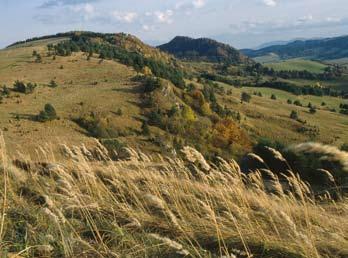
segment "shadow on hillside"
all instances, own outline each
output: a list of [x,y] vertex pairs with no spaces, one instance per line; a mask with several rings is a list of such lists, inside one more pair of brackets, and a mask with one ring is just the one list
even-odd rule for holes
[[80,127],[72,129],[76,132],[88,137],[93,137],[93,135],[92,135],[85,129],[81,127],[80,126],[80,125],[75,122],[77,126],[78,125]]
[[140,102],[128,100],[127,103],[128,103],[135,106],[140,107],[142,107],[142,103]]
[[13,119],[23,119],[33,121],[37,121],[37,115],[28,114],[16,113],[10,113],[10,115],[11,115]]
[[127,93],[137,94],[139,93],[143,93],[143,87],[141,86],[130,87],[132,86],[129,87],[117,88],[112,89],[112,91]]
[[146,117],[142,116],[138,116],[135,115],[131,117],[133,118],[133,119],[137,121],[142,123],[146,121],[147,120]]

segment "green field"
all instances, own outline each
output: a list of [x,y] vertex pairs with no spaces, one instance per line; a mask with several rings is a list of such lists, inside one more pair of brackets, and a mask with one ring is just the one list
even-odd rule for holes
[[301,59],[296,59],[291,59],[283,61],[270,63],[264,64],[267,66],[276,70],[276,71],[285,70],[294,70],[301,71],[306,70],[310,72],[317,73],[322,73],[325,69],[328,66],[326,65],[316,61],[307,60]]
[[267,55],[253,58],[256,62],[263,64],[279,62],[280,60],[279,56],[275,54],[271,54]]

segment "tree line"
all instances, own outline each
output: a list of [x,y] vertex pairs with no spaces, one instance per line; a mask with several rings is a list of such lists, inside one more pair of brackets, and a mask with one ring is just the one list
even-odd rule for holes
[[240,80],[236,79],[232,79],[222,75],[216,74],[206,73],[206,72],[199,75],[203,78],[208,80],[221,82],[232,86],[239,87],[265,87],[270,88],[277,89],[289,92],[296,95],[303,95],[326,96],[331,96],[336,97],[343,96],[346,94],[344,91],[340,91],[330,88],[306,85],[304,86],[300,86],[293,83],[275,80],[269,80],[264,82],[258,81],[248,81],[248,83],[244,83]]
[[329,66],[325,68],[324,72],[320,73],[314,73],[307,70],[297,71],[299,70],[285,70],[277,71],[272,68],[270,68],[259,63],[255,63],[245,67],[246,74],[253,76],[264,75],[273,77],[277,77],[285,79],[298,79],[315,80],[319,80],[323,81],[332,80],[338,77],[341,77],[343,73],[343,69],[340,65],[335,65]]

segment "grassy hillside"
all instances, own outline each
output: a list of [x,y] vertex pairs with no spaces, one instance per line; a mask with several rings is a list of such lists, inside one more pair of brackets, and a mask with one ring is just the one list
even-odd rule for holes
[[[275,141],[284,142],[288,144],[294,143],[298,143],[310,140],[323,142],[339,146],[348,140],[347,128],[348,122],[348,117],[339,113],[330,111],[333,109],[339,110],[339,106],[342,102],[347,103],[348,102],[334,97],[298,96],[282,91],[268,88],[246,87],[242,88],[233,88],[230,95],[221,96],[222,101],[229,107],[235,110],[239,110],[243,118],[241,123],[252,133],[260,137],[266,137]],[[242,92],[248,92],[252,97],[250,103],[240,103],[240,97]],[[306,125],[290,119],[290,114],[292,110],[297,111],[301,120],[306,121]],[[317,128],[319,133],[311,136],[310,132],[304,133],[299,132],[304,128],[311,129]],[[314,115],[309,113],[308,102],[317,107],[317,111]],[[286,103],[289,99],[293,102],[298,100],[304,105],[302,107]],[[272,94],[276,96],[276,100],[271,99]],[[261,93],[262,97],[253,94],[255,93]],[[324,101],[326,106],[321,106]],[[227,90],[230,86],[225,85]]]
[[[20,47],[12,48],[0,51],[0,72],[1,84],[12,86],[15,80],[37,83],[39,88],[32,94],[11,93],[10,97],[4,99],[0,105],[0,119],[1,129],[5,130],[5,137],[10,147],[21,146],[22,151],[35,155],[34,147],[40,142],[64,143],[93,142],[80,127],[71,121],[71,116],[86,112],[96,111],[101,113],[105,112],[112,116],[109,118],[116,121],[121,131],[128,127],[137,128],[142,124],[133,118],[141,115],[137,104],[140,96],[137,92],[137,84],[130,80],[137,73],[128,67],[112,61],[106,61],[101,62],[96,57],[87,62],[86,56],[80,53],[67,57],[45,57],[46,45],[49,41],[45,41]],[[31,116],[37,115],[46,103],[51,103],[57,110],[60,120],[49,122],[44,124],[30,120]],[[42,63],[35,63],[35,59],[31,54],[35,50],[42,54],[43,58]],[[58,85],[57,89],[48,87],[51,80],[55,80]],[[122,108],[123,116],[112,115],[118,108]]]
[[[343,99],[344,93],[325,86],[330,82],[344,89],[345,74],[335,67],[326,74],[294,73],[278,73],[257,63],[232,64],[205,62],[181,61],[143,43],[133,36],[121,34],[73,33],[19,42],[0,52],[0,257],[233,257],[346,257],[348,253],[347,203],[348,155],[348,99]],[[291,87],[277,89],[266,87],[265,83],[289,83]],[[296,95],[290,93],[293,85],[309,92]],[[291,63],[292,67],[313,65]]]
[[292,59],[283,61],[278,62],[268,63],[265,65],[267,66],[274,69],[278,71],[283,70],[292,70],[301,71],[306,70],[313,73],[320,73],[324,72],[327,65],[315,61],[300,59]]
[[[0,122],[11,154],[15,154],[19,146],[24,153],[36,156],[35,148],[44,142],[59,143],[67,142],[72,144],[83,142],[87,145],[94,145],[95,141],[89,137],[90,133],[76,123],[76,118],[91,118],[90,114],[108,128],[114,130],[111,137],[136,148],[141,148],[150,152],[170,152],[176,141],[188,141],[187,133],[178,134],[168,133],[164,126],[150,125],[151,136],[143,135],[143,121],[148,119],[143,105],[144,99],[142,82],[133,80],[138,73],[132,67],[123,65],[114,60],[102,60],[96,53],[89,59],[87,53],[76,52],[69,56],[47,56],[47,43],[55,44],[67,38],[55,38],[23,43],[0,51],[0,71],[1,85],[7,85],[10,89],[16,80],[39,84],[33,94],[26,94],[11,92],[10,97],[4,97],[0,106]],[[235,88],[223,84],[224,90],[213,89],[218,100],[218,105],[211,103],[219,113],[224,106],[234,117],[239,113],[243,119],[235,125],[250,136],[249,144],[257,141],[261,137],[267,137],[274,140],[283,140],[287,143],[315,140],[339,146],[347,141],[347,116],[338,113],[340,104],[347,102],[339,98],[307,96],[299,97],[282,91],[260,88]],[[236,152],[240,155],[247,150],[237,146],[221,147],[221,139],[215,138],[218,134],[216,130],[216,120],[209,109],[203,110],[198,106],[199,94],[194,91],[187,93],[167,82],[163,82],[166,86],[161,90],[157,90],[153,97],[161,102],[156,105],[167,112],[177,103],[191,105],[196,117],[194,128],[184,130],[202,130],[199,128],[211,128],[209,134],[213,135],[214,145],[228,151],[225,155],[231,155],[229,151]],[[60,119],[51,122],[41,123],[34,120],[46,103],[51,103],[55,108]],[[214,65],[209,63],[195,63],[188,62],[180,64],[193,74],[199,71],[215,71]],[[250,104],[239,104],[242,91],[263,93],[264,97],[253,97]],[[292,110],[298,110],[302,119],[308,122],[306,126],[289,118]],[[188,79],[186,84],[192,83],[200,92],[207,86],[205,82]],[[286,104],[287,99],[294,100],[298,98],[303,102],[304,108]],[[190,143],[205,147],[204,136],[196,131],[192,133],[203,137]],[[309,101],[318,108],[316,114],[309,114],[307,106]],[[300,131],[316,128],[320,131],[315,136]],[[42,57],[42,62],[38,63],[32,54],[35,49]],[[59,87],[53,88],[48,86],[53,79]],[[269,98],[273,92],[279,100],[274,101]],[[336,109],[336,113],[330,112],[329,109]],[[322,101],[328,105],[321,107]],[[232,89],[232,95],[226,94]],[[153,50],[147,50],[148,55]],[[275,102],[278,108],[274,110]],[[169,96],[166,91],[172,92]]]

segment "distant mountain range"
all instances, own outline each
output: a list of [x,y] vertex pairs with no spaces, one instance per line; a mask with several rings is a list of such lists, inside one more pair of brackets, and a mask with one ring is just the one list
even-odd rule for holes
[[229,45],[221,43],[215,40],[207,38],[203,38],[195,39],[189,37],[177,36],[172,40],[168,43],[158,46],[161,50],[171,54],[178,58],[182,59],[191,60],[203,61],[218,62],[228,62],[238,64],[246,62],[249,59],[245,56],[238,50],[234,48]]
[[[286,40],[280,40],[276,41],[266,42],[254,48],[251,48],[257,50],[272,46],[279,45],[286,45],[290,43],[292,43],[296,41],[301,41],[310,40],[307,38],[294,38],[296,39]],[[314,39],[322,39],[320,38],[311,38],[311,40]]]
[[249,49],[245,49],[241,50],[242,53],[252,58],[274,54],[278,55],[281,59],[300,58],[306,58],[322,60],[330,60],[344,58],[348,57],[348,36],[340,36],[342,37],[327,38],[323,39],[301,40],[297,40],[284,45],[282,44],[275,45],[269,46],[256,50]]

